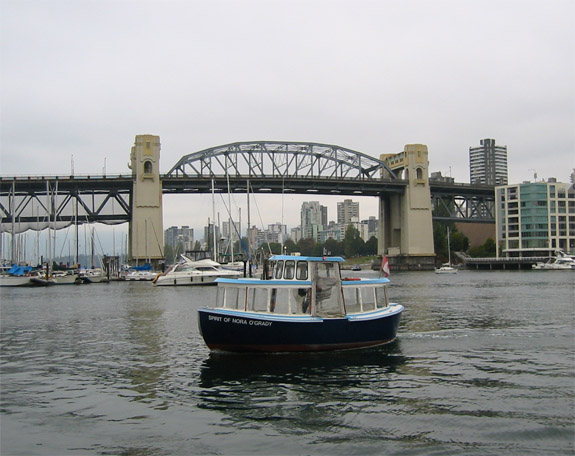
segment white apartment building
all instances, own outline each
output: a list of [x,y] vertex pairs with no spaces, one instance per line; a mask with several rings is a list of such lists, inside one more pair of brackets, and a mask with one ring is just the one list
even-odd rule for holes
[[550,179],[546,182],[525,182],[521,184],[501,186],[495,188],[495,214],[497,241],[499,248],[498,255],[513,257],[538,256],[553,256],[554,252],[559,249],[568,252],[575,252],[575,191],[572,184],[560,183],[554,179]]

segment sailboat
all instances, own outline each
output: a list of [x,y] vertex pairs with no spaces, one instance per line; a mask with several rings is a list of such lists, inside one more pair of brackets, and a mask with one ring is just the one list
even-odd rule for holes
[[451,258],[450,251],[451,253],[450,244],[450,234],[449,227],[447,227],[447,232],[448,254],[448,263],[444,263],[440,268],[436,268],[435,271],[436,274],[453,274],[458,272],[457,268],[452,267],[451,262]]

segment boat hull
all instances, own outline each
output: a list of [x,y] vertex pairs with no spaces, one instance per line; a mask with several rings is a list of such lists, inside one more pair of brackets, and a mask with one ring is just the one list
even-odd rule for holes
[[160,276],[154,280],[154,285],[159,286],[189,286],[212,285],[217,285],[216,280],[219,276],[213,276],[197,274],[195,275],[167,276]]
[[361,314],[355,314],[337,318],[326,318],[307,316],[272,315],[252,312],[243,312],[224,309],[199,309],[199,329],[209,349],[233,352],[306,352],[355,349],[385,344],[395,340],[403,306],[395,304],[387,308]]
[[25,286],[29,286],[33,285],[28,276],[0,276],[0,287],[12,287]]

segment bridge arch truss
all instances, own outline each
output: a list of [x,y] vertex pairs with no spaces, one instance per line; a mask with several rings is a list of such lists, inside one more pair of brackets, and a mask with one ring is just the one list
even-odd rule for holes
[[337,146],[317,143],[264,141],[238,142],[207,149],[183,156],[165,176],[168,177],[201,178],[226,175],[233,177],[254,178],[285,178],[370,180],[375,179],[397,179],[396,175],[384,162],[362,153]]

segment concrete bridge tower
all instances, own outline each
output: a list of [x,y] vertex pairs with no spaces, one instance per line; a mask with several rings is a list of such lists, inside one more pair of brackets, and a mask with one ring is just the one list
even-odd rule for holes
[[163,246],[163,221],[162,198],[162,184],[160,180],[159,164],[160,154],[160,137],[152,135],[138,135],[135,139],[135,143],[131,150],[130,166],[134,180],[132,198],[132,216],[130,224],[129,247],[128,255],[132,261],[142,263],[150,261],[155,268],[164,257]]
[[399,174],[410,183],[403,194],[384,196],[380,198],[379,212],[378,254],[382,255],[387,254],[391,268],[407,270],[430,270],[434,268],[435,256],[433,240],[433,233],[431,199],[428,175],[428,150],[426,145],[418,144],[409,144],[404,147],[404,151],[398,154],[384,154],[380,156],[381,160],[386,162],[391,169]]

